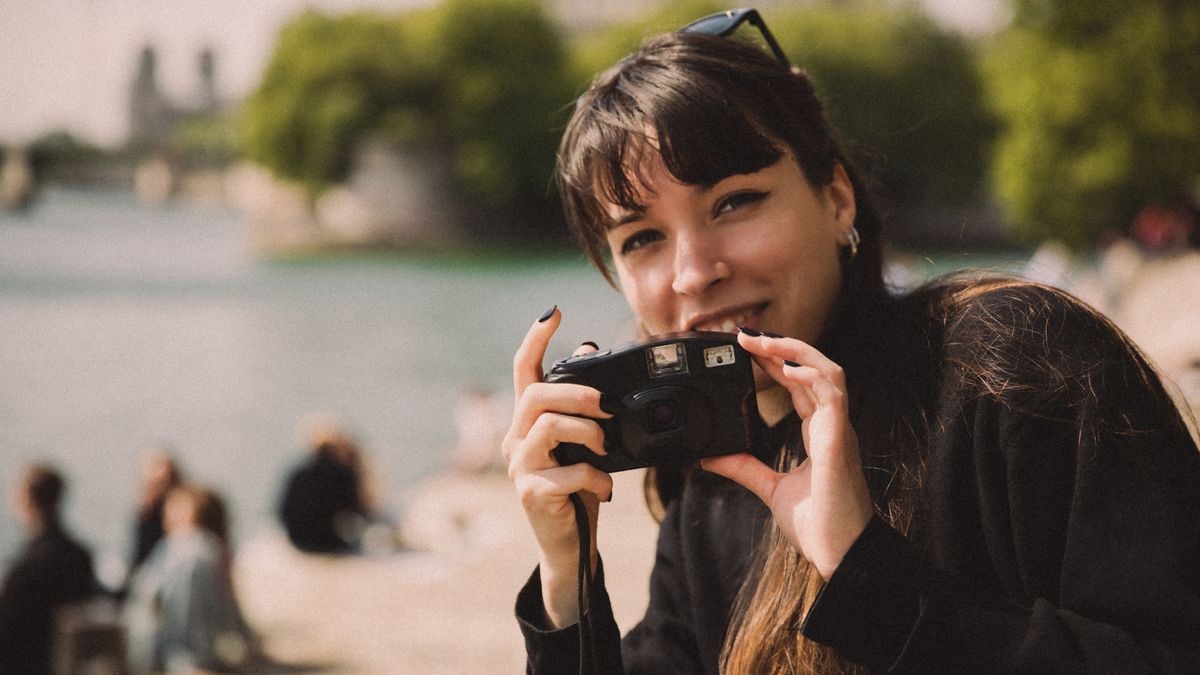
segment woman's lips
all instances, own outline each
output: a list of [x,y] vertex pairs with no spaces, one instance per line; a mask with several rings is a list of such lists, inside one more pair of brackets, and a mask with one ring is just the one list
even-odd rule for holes
[[713,331],[731,333],[735,332],[738,326],[745,325],[755,328],[761,314],[767,303],[753,305],[703,316],[698,320],[691,323],[690,330],[701,331]]

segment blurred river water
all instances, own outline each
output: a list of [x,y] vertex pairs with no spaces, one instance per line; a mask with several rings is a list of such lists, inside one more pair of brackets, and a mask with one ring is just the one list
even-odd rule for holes
[[[0,467],[7,492],[25,464],[41,459],[59,466],[69,479],[64,520],[110,569],[127,558],[137,487],[137,460],[143,448],[158,441],[173,446],[189,477],[218,488],[230,503],[235,539],[243,540],[273,523],[273,511],[285,472],[304,455],[296,424],[311,410],[330,411],[343,419],[362,442],[387,513],[399,517],[405,489],[441,467],[455,440],[452,412],[464,389],[483,385],[509,397],[512,353],[530,324],[551,304],[562,306],[565,320],[546,360],[565,357],[585,338],[605,344],[632,336],[630,317],[620,296],[578,255],[448,259],[414,256],[337,257],[307,262],[265,261],[252,255],[247,224],[231,210],[182,205],[148,208],[126,193],[51,190],[26,214],[0,214]],[[23,536],[8,512],[0,520],[0,570],[16,554]]]

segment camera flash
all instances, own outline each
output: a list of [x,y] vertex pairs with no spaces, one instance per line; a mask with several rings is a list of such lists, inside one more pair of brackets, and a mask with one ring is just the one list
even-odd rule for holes
[[733,364],[735,360],[735,353],[732,345],[723,345],[708,348],[704,350],[704,358],[705,366],[709,368],[726,365]]

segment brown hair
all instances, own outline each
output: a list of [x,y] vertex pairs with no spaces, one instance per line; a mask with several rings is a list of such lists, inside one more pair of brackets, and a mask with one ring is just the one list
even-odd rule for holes
[[225,548],[229,546],[229,526],[228,513],[223,498],[213,489],[199,485],[183,483],[173,488],[168,495],[168,499],[178,497],[186,498],[190,504],[193,514],[193,522],[197,527],[214,535]]
[[34,464],[27,469],[23,483],[24,488],[29,500],[42,518],[48,522],[56,522],[59,517],[61,499],[65,488],[65,483],[60,472],[52,466],[44,464]]
[[855,171],[849,165],[831,129],[811,81],[803,72],[793,71],[751,44],[705,34],[674,33],[656,37],[634,54],[598,76],[579,100],[561,141],[557,157],[557,176],[568,225],[593,263],[611,283],[613,278],[605,260],[608,219],[602,204],[613,203],[629,209],[636,207],[643,181],[637,159],[653,139],[666,169],[684,184],[711,185],[731,175],[755,172],[775,163],[790,149],[811,185],[818,187],[831,183],[836,165],[845,166],[860,200],[855,225],[863,239],[849,275],[874,291],[882,292],[879,220]]
[[[1121,403],[1078,394],[1102,387],[1100,365],[1133,353],[1139,377],[1161,404],[1146,410],[1174,410],[1169,398],[1133,345],[1101,315],[1059,291],[1020,281],[963,277],[942,279],[901,297],[888,292],[882,277],[881,224],[864,185],[843,155],[811,82],[804,73],[791,71],[755,47],[724,38],[678,33],[661,36],[601,75],[579,101],[558,153],[559,181],[568,222],[587,254],[611,283],[612,277],[605,260],[606,202],[634,208],[642,182],[637,153],[646,152],[652,134],[665,167],[681,182],[709,186],[728,176],[766,168],[790,150],[814,188],[827,185],[837,164],[847,167],[858,203],[855,226],[862,238],[857,257],[843,259],[843,282],[816,347],[845,369],[851,420],[861,446],[866,479],[879,515],[901,533],[909,534],[918,510],[925,470],[922,456],[934,422],[928,418],[941,376],[958,377],[962,395],[992,397],[1011,409],[1044,416],[1046,399],[1073,393],[1089,403],[1079,420],[1082,434],[1128,434],[1177,422],[1111,409]],[[803,637],[798,628],[823,581],[775,527],[759,543],[757,558],[734,604],[722,654],[724,673],[857,672],[859,668],[825,647]],[[1120,338],[1097,341],[1096,352],[1068,354],[1045,341],[1065,315]],[[647,476],[648,501],[657,513],[683,490],[687,469]],[[787,423],[776,468],[788,470],[804,455],[795,418]]]
[[[838,164],[846,169],[855,190],[857,205],[855,226],[862,238],[857,256],[843,258],[843,284],[818,346],[846,369],[849,378],[859,374],[876,381],[867,371],[878,366],[882,359],[861,359],[860,354],[878,354],[879,324],[904,313],[885,287],[882,275],[881,224],[864,185],[842,152],[811,81],[803,72],[791,70],[752,45],[708,35],[673,33],[652,39],[642,49],[599,76],[578,102],[558,152],[558,178],[568,224],[591,260],[612,284],[612,276],[605,258],[608,221],[602,205],[609,202],[633,209],[645,182],[639,172],[638,154],[650,148],[651,133],[666,169],[681,182],[709,186],[731,175],[757,171],[775,163],[790,150],[812,187],[829,185]],[[760,543],[758,572],[749,574],[735,605],[722,656],[724,671],[742,673],[826,671],[839,660],[830,649],[804,639],[795,629],[820,578],[777,530]],[[872,475],[876,503],[891,504],[883,516],[902,529],[911,515],[913,499],[902,499],[920,479],[916,472],[906,480],[895,480],[898,469],[917,447],[926,429],[918,405],[900,411],[928,382],[930,370],[908,360],[913,372],[899,379],[915,391],[910,395],[866,398],[850,393],[854,422],[891,451]],[[663,470],[647,478],[648,501],[656,512],[681,491],[685,473]],[[798,442],[787,443],[778,461],[781,468],[794,464],[801,453]]]

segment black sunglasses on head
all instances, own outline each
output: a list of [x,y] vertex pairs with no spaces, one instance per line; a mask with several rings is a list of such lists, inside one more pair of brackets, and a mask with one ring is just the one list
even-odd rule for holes
[[790,69],[791,65],[783,51],[773,36],[758,12],[752,8],[742,8],[719,12],[696,20],[681,28],[680,32],[700,33],[722,37],[727,37],[737,30],[743,23],[748,22],[757,27],[771,51],[784,66]]

